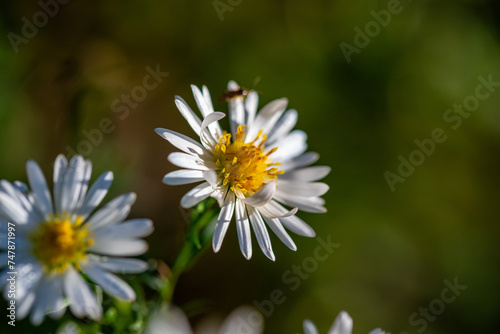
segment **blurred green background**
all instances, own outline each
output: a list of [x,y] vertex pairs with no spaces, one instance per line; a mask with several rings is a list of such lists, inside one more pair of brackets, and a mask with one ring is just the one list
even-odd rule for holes
[[[384,28],[375,23],[372,11],[388,10],[388,1],[262,1],[120,1],[74,0],[62,6],[27,38],[13,41],[13,33],[23,38],[24,16],[31,22],[41,7],[34,1],[3,1],[0,5],[0,123],[0,178],[25,180],[24,162],[29,158],[37,160],[48,175],[56,154],[78,150],[94,162],[94,179],[105,170],[115,171],[115,181],[107,198],[132,190],[139,195],[130,217],[148,217],[154,220],[156,231],[149,239],[151,256],[171,264],[183,241],[186,224],[177,203],[190,186],[169,187],[160,182],[164,174],[176,168],[167,162],[167,154],[175,149],[152,131],[158,126],[195,136],[174,105],[174,95],[182,96],[195,108],[189,84],[209,86],[216,110],[227,111],[227,106],[217,100],[230,79],[259,92],[260,106],[278,97],[289,97],[289,107],[299,110],[298,128],[308,132],[309,149],[321,153],[319,164],[333,167],[325,181],[332,187],[326,195],[328,214],[299,214],[322,236],[341,245],[292,291],[281,275],[314,254],[317,240],[293,236],[299,251],[291,252],[273,235],[272,240],[277,260],[273,263],[261,254],[254,239],[254,257],[247,262],[239,251],[234,223],[230,228],[220,253],[206,252],[192,271],[182,276],[173,301],[188,310],[203,308],[203,312],[190,318],[195,324],[206,315],[224,315],[239,305],[270,300],[272,290],[280,289],[286,298],[266,319],[266,333],[302,333],[302,321],[309,317],[324,334],[340,310],[347,310],[354,319],[354,333],[366,333],[377,326],[393,333],[497,333],[500,325],[499,197],[500,175],[500,87],[486,98],[455,131],[443,118],[444,112],[475,94],[479,75],[500,82],[500,0],[402,1]],[[387,171],[397,173],[400,154],[406,159],[417,147],[414,141],[429,138],[436,127],[445,130],[446,140],[392,192],[383,174]],[[409,318],[422,307],[436,306],[447,281],[456,279],[468,288],[431,321],[411,323]],[[170,74],[141,101],[124,109],[120,98],[142,84],[147,67],[157,67]],[[355,46],[356,26],[364,32],[367,23],[371,30],[368,44],[352,54],[348,63],[339,45],[343,42]],[[85,147],[80,143],[106,119],[111,120],[113,130],[93,137],[97,144]]]

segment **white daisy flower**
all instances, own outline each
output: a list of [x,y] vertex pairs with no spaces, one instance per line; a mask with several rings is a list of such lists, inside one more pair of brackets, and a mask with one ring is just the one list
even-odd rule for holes
[[158,311],[149,319],[144,332],[146,334],[231,334],[235,333],[258,334],[262,334],[264,329],[264,320],[262,315],[252,307],[248,306],[240,306],[228,315],[225,320],[221,323],[215,319],[206,319],[199,324],[195,330],[192,329],[186,316],[181,310],[173,306],[169,306],[168,308],[164,307]]
[[[352,319],[347,312],[341,311],[335,320],[332,326],[327,333],[330,334],[352,334],[353,323]],[[304,320],[304,334],[317,334],[319,333],[315,325],[309,320]],[[368,334],[384,334],[386,333],[379,329],[375,329]]]
[[[35,161],[29,160],[26,165],[27,175],[31,191],[23,184],[17,181],[13,184],[5,180],[0,180],[0,217],[15,225],[15,251],[16,291],[15,295],[17,318],[22,319],[30,313],[31,322],[36,325],[41,323],[46,315],[56,318],[62,317],[68,305],[73,314],[78,317],[88,317],[95,320],[101,319],[102,308],[92,290],[82,277],[81,272],[111,296],[132,302],[136,296],[134,290],[114,273],[140,273],[147,269],[147,263],[138,259],[118,257],[142,255],[147,249],[147,243],[140,239],[153,231],[152,221],[145,219],[135,219],[124,222],[136,197],[134,193],[127,193],[116,198],[92,214],[107,193],[113,179],[112,172],[104,172],[89,189],[92,166],[91,162],[79,156],[73,157],[69,163],[63,155],[59,155],[54,162],[54,188],[52,197],[41,169]],[[0,276],[0,281],[4,283],[11,269],[6,267]],[[8,286],[4,286],[4,295],[7,300]],[[3,251],[7,243],[2,242]],[[4,267],[8,261],[1,261]],[[2,233],[6,232],[7,228],[2,228]]]
[[[204,85],[201,90],[192,84],[194,97],[203,117],[203,122],[180,96],[176,96],[175,102],[179,110],[200,139],[201,144],[186,136],[167,129],[159,128],[154,131],[185,153],[174,152],[169,155],[169,161],[182,169],[169,173],[164,177],[163,182],[170,185],[176,185],[203,182],[188,192],[181,200],[181,206],[188,209],[210,196],[217,199],[221,208],[213,237],[213,250],[219,252],[230,221],[235,213],[236,219],[237,231],[242,254],[248,259],[252,257],[251,225],[257,238],[259,246],[268,258],[275,260],[266,225],[292,250],[296,250],[295,244],[285,229],[306,237],[315,237],[315,231],[294,214],[299,210],[321,213],[326,211],[322,197],[329,188],[325,183],[314,182],[326,176],[331,168],[324,166],[306,167],[318,160],[319,154],[310,152],[305,153],[307,146],[305,133],[299,130],[292,130],[297,120],[297,113],[294,109],[286,110],[288,101],[284,98],[272,101],[257,113],[258,95],[254,90],[244,94],[232,94],[229,100],[231,133],[223,132],[218,122],[226,114],[214,110],[208,89]],[[228,83],[228,92],[242,91],[234,81]],[[289,211],[282,204],[294,208]]]

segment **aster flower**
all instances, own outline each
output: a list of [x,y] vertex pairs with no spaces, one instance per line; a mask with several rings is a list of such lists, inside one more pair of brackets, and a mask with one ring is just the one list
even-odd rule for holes
[[[316,181],[326,176],[331,169],[325,166],[307,167],[319,159],[319,154],[311,152],[307,153],[306,134],[299,130],[292,130],[297,120],[297,110],[286,110],[288,102],[285,98],[275,100],[264,106],[257,114],[258,94],[252,90],[246,96],[234,94],[229,100],[231,133],[223,132],[218,122],[226,114],[214,111],[209,91],[204,85],[201,90],[192,84],[192,89],[196,103],[203,117],[202,121],[181,97],[176,96],[175,102],[179,110],[200,139],[201,144],[182,134],[167,129],[159,128],[154,131],[183,152],[171,153],[168,158],[170,162],[182,169],[166,174],[162,182],[171,185],[176,185],[203,182],[185,194],[181,200],[181,207],[189,208],[210,196],[217,199],[221,208],[213,236],[213,250],[219,252],[230,222],[235,213],[238,237],[242,253],[248,259],[252,257],[251,225],[261,249],[268,258],[275,259],[267,229],[268,226],[289,249],[296,250],[296,246],[285,228],[299,235],[313,238],[316,234],[311,227],[295,215],[298,210],[321,213],[326,211],[321,196],[329,190],[327,185]],[[241,88],[232,80],[228,85],[228,91],[236,92]],[[291,210],[286,209],[282,204],[289,206]]]
[[[147,263],[137,259],[118,257],[139,255],[147,251],[147,243],[139,238],[150,234],[153,229],[152,222],[147,219],[135,219],[124,222],[136,197],[134,193],[128,193],[117,197],[92,214],[107,193],[113,179],[112,172],[105,172],[89,187],[92,168],[91,162],[79,156],[73,157],[69,163],[63,155],[59,155],[54,162],[54,189],[52,198],[42,171],[35,161],[29,160],[25,166],[31,190],[21,182],[0,181],[0,217],[15,225],[15,257],[17,318],[21,319],[30,314],[31,322],[36,325],[41,323],[47,314],[55,319],[61,317],[68,306],[76,317],[88,317],[95,320],[100,319],[102,312],[101,306],[92,290],[81,275],[83,273],[112,297],[130,301],[135,299],[135,292],[128,284],[113,273],[138,273],[147,269]],[[12,270],[6,268],[0,275],[0,282],[5,282],[7,273]],[[7,286],[3,293],[7,300]],[[0,265],[6,265],[8,261],[2,261]],[[3,225],[2,232],[8,231]],[[2,242],[3,247],[8,243]]]
[[[328,334],[352,334],[353,323],[352,319],[347,312],[341,311],[335,320],[331,328],[329,329]],[[304,322],[304,334],[318,334],[318,331],[316,327],[309,319]],[[386,333],[379,329],[375,329],[368,334],[382,334]]]
[[181,310],[173,306],[169,306],[159,310],[149,319],[144,332],[146,334],[162,334],[166,333],[171,334],[224,334],[235,333],[258,334],[262,334],[264,327],[264,320],[262,315],[252,307],[246,306],[240,306],[229,314],[221,324],[215,319],[205,319],[198,325],[194,331],[191,327],[187,318]]

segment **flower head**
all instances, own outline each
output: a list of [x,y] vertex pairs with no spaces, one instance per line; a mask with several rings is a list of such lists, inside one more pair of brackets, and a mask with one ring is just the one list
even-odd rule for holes
[[[331,328],[329,329],[328,334],[352,334],[353,323],[352,319],[347,312],[341,311],[335,320]],[[318,331],[315,325],[309,320],[304,320],[304,334],[318,334]],[[386,333],[379,329],[375,329],[368,334],[382,334]]]
[[[223,131],[218,122],[226,114],[214,111],[209,91],[204,85],[201,90],[193,84],[192,91],[203,120],[197,115],[181,97],[176,96],[175,102],[179,110],[200,139],[199,143],[188,137],[168,129],[158,128],[156,132],[182,151],[169,154],[169,161],[182,169],[169,173],[164,177],[163,182],[170,185],[176,185],[203,182],[182,196],[181,206],[188,209],[210,196],[217,199],[221,208],[213,237],[213,248],[215,252],[219,251],[230,222],[235,214],[240,247],[244,256],[248,259],[252,257],[252,248],[250,226],[254,230],[259,246],[268,258],[275,259],[267,229],[268,226],[292,251],[297,249],[285,228],[299,235],[310,237],[316,236],[313,229],[294,214],[299,210],[321,213],[326,211],[321,196],[329,190],[327,185],[316,181],[326,176],[331,169],[325,166],[307,167],[319,159],[318,153],[307,152],[306,134],[299,130],[292,130],[297,121],[297,113],[294,109],[286,110],[288,101],[284,98],[272,101],[257,112],[258,96],[254,90],[244,94],[226,94],[230,111],[230,132]],[[228,93],[242,90],[234,81],[228,83]],[[287,209],[283,204],[292,208]]]
[[[113,179],[112,172],[104,172],[89,189],[92,166],[91,162],[79,156],[73,157],[69,163],[63,155],[58,155],[54,165],[54,188],[52,197],[43,174],[36,161],[28,160],[26,167],[30,188],[18,181],[11,183],[5,180],[0,180],[0,216],[5,220],[0,220],[2,237],[7,238],[6,230],[14,233],[15,252],[16,284],[17,318],[22,319],[31,312],[31,322],[39,325],[47,314],[54,318],[62,317],[68,305],[74,316],[100,319],[102,311],[95,295],[80,274],[84,274],[111,296],[126,300],[135,300],[135,293],[129,285],[113,273],[140,273],[148,267],[142,260],[118,257],[140,255],[146,251],[147,245],[141,238],[151,233],[153,229],[152,222],[147,219],[135,219],[124,222],[136,197],[134,193],[122,194],[94,213],[93,212],[106,195]],[[11,268],[6,268],[0,275],[4,283],[7,274]],[[9,243],[1,242],[3,248]],[[7,285],[4,291],[7,299]]]

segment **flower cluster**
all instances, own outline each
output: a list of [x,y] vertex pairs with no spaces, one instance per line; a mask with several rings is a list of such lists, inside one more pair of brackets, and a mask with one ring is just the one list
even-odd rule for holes
[[[40,325],[47,315],[58,320],[69,309],[74,316],[104,322],[102,291],[119,301],[134,302],[137,292],[123,279],[115,274],[139,274],[149,269],[149,263],[133,257],[146,253],[147,243],[142,239],[153,232],[153,222],[148,219],[126,219],[136,198],[135,193],[125,193],[100,206],[113,180],[113,172],[105,172],[91,184],[92,163],[77,154],[69,161],[61,154],[54,161],[52,192],[39,165],[30,159],[26,164],[27,183],[0,180],[0,252],[5,256],[9,255],[7,225],[13,223],[16,227],[17,317],[21,319],[30,315],[31,324]],[[233,80],[222,98],[229,103],[229,131],[224,131],[219,122],[227,115],[214,109],[208,87],[191,87],[201,117],[178,95],[174,100],[178,108],[200,141],[168,129],[158,128],[156,132],[181,151],[169,154],[168,160],[181,169],[166,174],[162,181],[169,185],[199,183],[182,197],[180,206],[190,209],[212,196],[220,205],[211,237],[214,253],[219,251],[234,215],[241,252],[247,260],[252,257],[252,230],[263,253],[271,260],[275,260],[269,236],[268,227],[291,250],[297,249],[288,231],[307,237],[315,237],[314,229],[296,215],[298,211],[326,213],[322,197],[329,189],[328,184],[317,182],[329,174],[330,168],[326,166],[310,166],[320,158],[317,153],[307,152],[306,133],[294,129],[298,118],[297,110],[287,109],[288,101],[284,98],[272,101],[258,111],[258,94],[239,87]],[[143,316],[128,328],[140,329],[149,334],[170,333],[194,333],[184,313],[169,303],[178,276],[188,265],[175,263],[169,275],[159,275],[147,282],[160,294],[160,301]],[[204,333],[262,333],[264,328],[263,316],[251,307],[240,307],[219,325],[202,328]],[[328,334],[352,334],[352,320],[346,312],[340,312]],[[0,263],[4,268],[0,274],[4,295],[8,299],[7,275],[11,269],[5,261]],[[73,322],[66,322],[57,333],[78,333],[78,326]],[[304,324],[305,334],[318,334],[315,325],[307,319]],[[181,250],[178,260],[191,261]],[[370,334],[383,334],[379,329]],[[195,248],[202,248],[198,241]]]

